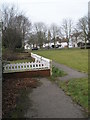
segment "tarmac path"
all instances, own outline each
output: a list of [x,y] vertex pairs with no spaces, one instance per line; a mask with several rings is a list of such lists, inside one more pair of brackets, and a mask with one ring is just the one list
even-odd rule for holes
[[25,115],[25,118],[86,118],[86,116],[82,108],[83,107],[81,107],[73,102],[70,96],[67,96],[62,89],[61,89],[55,84],[50,81],[46,78],[39,78],[40,82],[42,82],[41,86],[38,87],[34,89],[33,90],[29,95],[30,100],[32,104],[27,111]]
[[[38,78],[42,84],[36,88],[34,89],[33,90],[29,95],[30,101],[32,101],[32,104],[27,111],[25,115],[26,118],[85,118],[87,117],[84,112],[82,107],[73,102],[70,96],[67,96],[61,88],[60,88],[55,84],[50,81],[46,78]],[[67,67],[64,65],[59,64],[53,61],[52,63],[55,67],[59,68],[67,73],[69,75],[67,75],[63,77],[59,77],[60,80],[69,80],[73,78],[79,78],[88,77],[88,75],[84,73],[79,72],[68,67]]]
[[57,63],[53,61],[52,63],[53,65],[61,70],[63,70],[66,74],[67,72],[67,75],[63,77],[59,77],[60,80],[69,80],[73,78],[84,78],[88,77],[88,74],[84,73],[78,71],[68,67],[62,64]]

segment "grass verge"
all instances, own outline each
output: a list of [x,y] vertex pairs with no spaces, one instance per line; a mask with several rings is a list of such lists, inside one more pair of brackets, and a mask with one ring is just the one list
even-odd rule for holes
[[73,100],[83,107],[85,110],[86,111],[88,112],[88,78],[82,78],[78,79],[73,79],[69,81],[58,81],[58,83],[59,87],[63,89],[66,93],[67,95],[71,96]]
[[51,75],[50,80],[54,82],[63,90],[64,90],[67,95],[71,96],[72,100],[74,101],[83,107],[88,114],[88,78],[84,78],[74,79],[68,81],[64,81],[58,80],[58,77],[61,77],[67,75],[67,74],[57,68],[53,67],[52,72],[52,77]]
[[54,66],[52,66],[52,76],[50,76],[50,78],[53,82],[54,81],[58,78],[56,77],[62,77],[68,74],[65,73],[65,72],[59,69]]

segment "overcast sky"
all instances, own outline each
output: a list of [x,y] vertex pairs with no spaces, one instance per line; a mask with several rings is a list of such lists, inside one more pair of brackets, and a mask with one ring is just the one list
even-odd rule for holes
[[15,4],[16,8],[17,7],[25,13],[29,18],[32,22],[43,22],[49,25],[53,23],[55,23],[59,25],[60,23],[61,25],[62,20],[65,18],[70,18],[74,21],[78,21],[77,20],[85,15],[87,15],[88,11],[88,4],[89,0],[0,0],[0,8],[2,4]]

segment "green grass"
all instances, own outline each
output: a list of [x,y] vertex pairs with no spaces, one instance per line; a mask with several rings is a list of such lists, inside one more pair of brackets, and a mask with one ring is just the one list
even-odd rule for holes
[[34,53],[38,54],[45,57],[53,60],[57,62],[65,65],[75,69],[79,71],[87,73],[88,71],[88,50],[82,49],[63,49],[61,50],[42,50],[34,51]]
[[55,77],[61,77],[66,75],[67,74],[63,71],[53,66],[52,69],[52,76]]
[[66,92],[66,94],[71,96],[73,100],[85,108],[86,112],[88,109],[88,79],[86,78],[80,78],[82,79],[78,78],[80,79],[73,79],[69,81],[64,82],[66,81],[58,81],[59,86]]
[[65,72],[53,66],[52,69],[52,76],[50,76],[50,80],[55,81],[57,77],[61,77],[67,75]]

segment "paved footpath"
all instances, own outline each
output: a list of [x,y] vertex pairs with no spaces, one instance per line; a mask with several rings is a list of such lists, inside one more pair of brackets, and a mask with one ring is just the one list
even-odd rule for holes
[[80,72],[66,66],[62,64],[57,63],[53,61],[52,64],[56,67],[64,71],[66,71],[64,72],[68,74],[67,75],[63,77],[59,77],[60,80],[69,80],[73,78],[85,78],[89,76],[85,73]]
[[[32,106],[30,106],[25,115],[26,118],[86,118],[86,116],[84,112],[83,111],[82,107],[81,107],[73,102],[71,98],[72,97],[67,96],[58,86],[50,81],[46,78],[40,78],[39,80],[41,81],[42,85],[34,89],[33,89],[32,93],[29,94],[29,97],[32,104]],[[53,61],[53,65],[62,70],[66,72],[69,75],[67,75],[63,77],[59,77],[60,80],[69,80],[73,78],[81,78],[88,77],[88,75],[84,73],[79,72],[68,67],[67,67],[64,65],[59,64]]]
[[34,89],[33,90],[29,95],[30,100],[32,104],[27,111],[25,115],[25,118],[86,118],[86,116],[81,107],[73,102],[70,97],[65,94],[55,83],[53,83],[46,78],[42,78],[38,79],[43,83],[41,85]]

